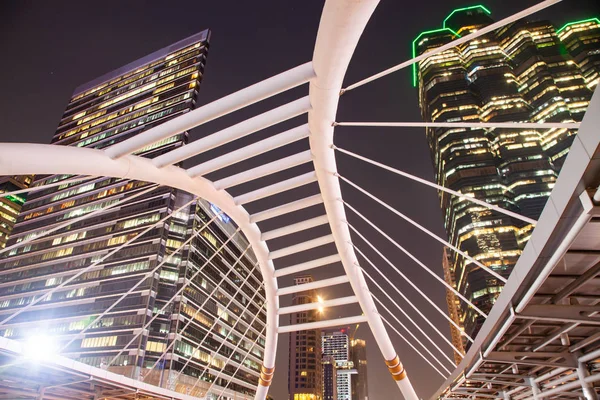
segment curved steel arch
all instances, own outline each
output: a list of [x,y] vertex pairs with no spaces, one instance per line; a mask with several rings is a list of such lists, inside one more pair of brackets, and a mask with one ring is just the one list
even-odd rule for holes
[[[130,155],[115,160],[109,157],[104,150],[54,145],[18,143],[2,143],[3,155],[0,161],[0,175],[59,174],[102,176],[121,178],[150,182],[183,190],[203,198],[216,205],[238,225],[252,246],[258,261],[265,285],[265,293],[267,301],[267,328],[263,369],[272,371],[275,365],[279,320],[277,312],[279,308],[279,299],[276,294],[277,288],[273,262],[269,258],[269,250],[266,242],[261,239],[261,233],[256,223],[251,223],[249,214],[242,205],[236,205],[231,195],[223,190],[217,190],[212,182],[202,177],[192,178],[182,168],[174,166],[158,168],[153,164],[151,159]],[[269,385],[258,384],[256,399],[265,399]]]

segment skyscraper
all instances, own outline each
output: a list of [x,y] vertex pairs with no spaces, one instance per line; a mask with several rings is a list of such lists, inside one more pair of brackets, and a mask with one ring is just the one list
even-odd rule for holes
[[[446,291],[446,298],[449,316],[458,326],[462,325],[459,311],[460,309],[460,300],[454,292],[447,288]],[[451,249],[447,248],[444,248],[442,262],[445,281],[453,287],[456,287],[454,268],[454,264],[451,263]],[[454,324],[449,324],[451,335],[452,344],[463,354],[465,353],[462,330],[461,332]],[[456,365],[459,365],[463,356],[455,351],[453,353]]]
[[351,385],[352,391],[352,400],[368,400],[368,388],[367,365],[366,341],[361,339],[350,339],[350,358],[353,363],[354,367],[357,371],[356,375],[352,377]]
[[[321,400],[323,395],[323,383],[321,349],[321,329],[292,332],[289,335],[289,359],[288,388],[290,400]],[[298,324],[314,322],[320,320],[317,309],[290,314],[290,324]],[[296,305],[318,302],[318,298],[315,289],[294,294],[291,304]],[[312,275],[294,277],[294,283],[298,285],[313,282]]]
[[[173,188],[117,178],[97,177],[80,177],[78,181],[39,190],[29,196],[18,217],[8,246],[13,247],[0,262],[0,335],[19,341],[37,332],[52,336],[68,357],[151,383],[199,396],[204,395],[212,383],[228,389],[227,397],[241,394],[252,396],[258,381],[264,348],[263,330],[266,321],[261,273],[255,269],[256,259],[240,233],[224,246],[236,229],[224,214],[204,228],[199,230],[220,211],[212,205]],[[115,70],[77,88],[69,102],[52,141],[56,145],[104,148],[194,109],[208,51],[210,31],[203,31]],[[150,145],[135,154],[154,157],[187,143],[188,133],[184,132]],[[61,285],[83,268],[94,267],[50,296],[42,299],[43,292]],[[38,176],[35,186],[65,181],[73,176]],[[36,240],[41,234],[70,221],[68,225]],[[132,244],[113,254],[109,253],[133,239]],[[101,314],[122,297],[118,304],[100,319]],[[28,310],[9,320],[13,314],[32,304]],[[257,344],[243,362],[255,339]],[[219,257],[210,257],[219,250]]]
[[[591,97],[592,89],[597,83],[597,57],[600,22],[594,19],[585,22],[569,24],[559,32],[547,21],[518,21],[479,38],[425,59],[415,65],[413,79],[419,90],[419,101],[423,120],[435,122],[494,122],[521,121],[544,122],[571,122],[580,121]],[[507,129],[428,128],[426,133],[434,166],[435,178],[438,184],[534,219],[540,215],[577,131],[562,128],[540,129]],[[440,192],[439,196],[446,230],[452,244],[504,277],[509,275],[533,229],[532,225],[487,209],[466,200]],[[413,42],[413,55],[420,55],[492,23],[491,12],[482,5],[453,10],[443,22],[441,28],[421,33]],[[485,312],[489,311],[502,288],[502,281],[453,252],[447,264],[457,290]],[[484,320],[475,311],[460,303],[459,317],[467,334],[474,336]]]
[[327,356],[322,358],[323,378],[323,400],[337,400],[337,369],[335,360],[332,356]]
[[0,179],[0,249],[4,249],[15,223],[20,210],[25,201],[26,195],[24,194],[19,194],[2,196],[2,193],[6,193],[18,191],[27,188],[31,183],[33,178],[30,176],[2,176]]
[[337,377],[336,381],[337,387],[337,400],[352,400],[352,388],[351,384],[352,376],[358,374],[351,359],[349,337],[345,331],[341,330],[322,334],[322,348],[324,357],[332,357],[335,361],[337,372]]

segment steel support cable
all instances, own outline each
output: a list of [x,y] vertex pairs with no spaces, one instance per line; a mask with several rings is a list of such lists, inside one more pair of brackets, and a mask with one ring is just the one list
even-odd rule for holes
[[[245,336],[250,328],[250,327],[254,322],[260,313],[260,311],[254,315],[251,322],[248,327],[243,334],[243,336],[232,351],[230,355],[218,373],[215,377],[211,385],[207,391],[209,393],[223,372],[225,368],[235,354],[238,350],[241,344],[244,340]],[[192,390],[198,382],[200,378],[198,378]],[[231,378],[235,378],[235,375],[231,375]],[[219,348],[216,352],[218,355]],[[229,336],[229,333],[226,335]],[[231,328],[233,329],[235,326]],[[220,347],[222,347],[222,343]],[[237,326],[237,321],[236,324]]]
[[[59,285],[47,291],[37,299],[32,300],[32,302],[21,308],[0,322],[0,326],[5,324],[17,316],[26,311],[49,296],[73,281],[83,274],[89,271],[97,265],[129,244],[139,236],[137,234],[135,237],[127,241],[111,251],[101,258],[88,266],[82,269]],[[125,200],[121,200],[108,207],[104,208],[83,216],[71,221],[67,224],[61,224],[60,226],[44,232],[42,236],[84,219],[89,217],[98,212],[102,212],[111,207],[122,203]],[[160,185],[155,185],[152,187],[127,198],[125,199],[130,201],[133,197],[137,197],[147,193],[157,188]],[[26,240],[25,240],[17,244],[20,246],[40,237],[40,236]]]
[[400,333],[386,318],[380,314],[378,314],[383,321],[406,343],[422,358],[441,376],[445,379],[448,377],[442,373],[439,369],[435,367],[431,361],[424,356],[411,342],[407,340],[405,336]]
[[[451,374],[451,371],[442,363],[440,359],[435,356],[406,326],[384,305],[382,301],[377,298],[373,293],[370,293],[374,299],[384,310],[388,312],[391,317],[418,343],[420,347],[422,347],[443,370],[449,375]],[[456,366],[450,359],[447,354],[443,353],[444,358],[448,359],[455,368]],[[426,357],[422,354],[423,358]]]
[[339,178],[361,192],[406,221],[428,235],[444,245],[450,248],[493,276],[504,283],[508,280],[497,273],[458,248],[447,241],[443,239],[402,213],[390,206],[386,203],[346,178],[336,173],[334,174],[339,177]]
[[[363,271],[363,272],[371,281],[386,297],[404,316],[407,319],[412,323],[423,336],[427,338],[430,343],[455,367],[455,363],[450,358],[431,338],[416,322],[416,321],[407,314],[399,305],[368,272],[366,272],[358,263],[354,264]],[[445,337],[441,335],[443,340],[450,345],[451,348],[463,357],[465,356]],[[353,245],[355,249],[369,264],[373,265],[372,261],[367,258],[365,254]],[[399,321],[402,327],[410,333],[410,331]],[[387,310],[392,316],[393,314],[386,306],[386,312]]]
[[[194,314],[184,326],[181,330],[183,333],[187,328],[196,317],[200,311],[219,289],[221,284],[224,282],[226,277],[229,272],[221,273],[223,277],[219,283],[215,285],[213,290],[211,292],[202,303],[197,308]],[[173,340],[167,347],[160,356],[150,369],[151,372],[158,364],[162,358],[166,356],[167,353],[174,345],[177,340]],[[246,249],[235,262],[231,269],[233,269],[243,257],[250,248],[252,246],[248,245]],[[246,284],[247,280],[250,276],[249,274],[245,281],[239,286],[235,293],[233,297],[235,297],[243,285]]]
[[[445,342],[455,351],[463,357],[465,355],[443,334],[438,329],[401,291],[399,291],[375,265],[356,245],[352,244],[354,248],[367,262],[374,269],[393,287],[395,291],[399,293],[402,298],[415,310],[420,317],[424,319],[427,323],[440,337]],[[382,290],[390,301],[410,320],[411,320],[397,303],[395,302],[388,293]],[[356,264],[374,284],[378,286],[378,284],[365,269],[358,264]],[[416,322],[411,321],[417,328],[421,331]],[[384,258],[384,260],[388,260]]]
[[26,188],[14,191],[8,192],[0,192],[0,198],[5,197],[12,195],[16,195],[24,193],[40,191],[51,187],[60,186],[64,184],[68,184],[76,182],[84,182],[82,181],[99,178],[95,176],[79,176],[79,177],[51,183],[39,186],[33,186]]
[[[129,295],[147,279],[153,275],[167,262],[172,259],[173,256],[177,254],[195,238],[201,230],[214,221],[219,215],[215,215],[210,221],[206,222],[204,226],[199,229],[194,233],[183,243],[170,254],[165,257],[152,271],[145,273],[141,279],[125,293],[120,297],[97,317],[72,339],[68,343],[63,346],[59,352],[63,352],[72,342],[82,337],[82,335],[102,318],[106,315],[124,299]],[[192,200],[170,214],[168,216],[152,226],[153,227],[165,221],[169,217],[187,207],[198,199],[197,197]],[[145,232],[137,236],[138,238],[145,233]]]
[[[232,376],[235,376],[250,354],[256,345],[261,335],[265,332],[266,328],[266,325],[262,330],[260,335],[256,338],[250,348],[246,353],[246,354],[234,372]],[[226,385],[217,396],[217,400],[219,400],[219,399],[227,389],[232,380],[229,380]]]
[[[249,270],[243,262],[237,265],[239,265],[243,268],[245,272],[249,274],[258,285],[262,285],[263,282],[259,281],[256,276],[252,274],[250,268]],[[240,279],[245,279],[236,269],[232,268],[232,266],[227,260],[223,259],[224,262],[230,267],[232,272]],[[226,247],[224,250],[233,257],[237,257],[229,247]],[[207,228],[215,237],[217,236],[214,230],[210,226]],[[202,236],[202,239],[206,244],[211,245],[211,244],[206,237]],[[244,298],[250,301],[250,296],[243,293]],[[266,302],[266,298],[261,295],[260,295],[259,299]],[[214,284],[214,282],[210,277],[206,277],[210,282]],[[228,283],[235,287],[235,282],[231,281]],[[256,271],[255,267],[256,265],[255,263],[252,268],[252,271]],[[200,253],[201,256],[205,259],[207,258],[204,254]],[[254,303],[256,307],[260,307],[260,304]],[[244,250],[240,248],[240,252]]]
[[468,196],[459,192],[431,182],[413,175],[386,165],[349,151],[333,145],[334,149],[351,156],[394,173],[412,180],[445,192],[456,196],[461,199],[466,200],[485,207],[525,222],[535,225],[537,221],[519,214],[478,199],[474,197]]
[[68,226],[104,212],[117,206],[148,193],[161,186],[157,184],[153,184],[148,188],[135,194],[118,200],[114,203],[74,219],[69,220],[50,229],[42,232],[38,235],[15,244],[0,250],[0,254],[2,254],[17,247],[21,247],[31,242]]
[[521,129],[579,129],[581,122],[493,122],[489,123],[485,122],[334,122],[334,126],[365,127],[414,127],[437,128],[463,128],[486,129],[502,128]]
[[[347,207],[367,223],[396,247],[410,258],[418,265],[427,272],[435,279],[442,284],[449,290],[456,295],[468,305],[486,319],[488,315],[481,310],[444,280],[442,279],[411,253],[393,239],[370,221],[361,213],[353,207],[344,201],[342,201],[346,207]],[[401,271],[394,265],[393,267],[395,271],[406,279],[407,279]],[[360,235],[365,241],[364,236]]]
[[[247,311],[250,304],[249,302],[242,311],[234,323],[224,337],[223,341],[214,353],[215,354],[219,355],[219,352],[222,348],[226,342],[228,337],[235,328],[240,321],[242,317]],[[209,363],[206,367],[202,373],[197,379],[191,390],[192,392],[198,383],[209,369]],[[260,307],[258,312],[256,313],[252,319],[243,335],[245,335],[252,325],[260,313]],[[184,366],[178,374],[176,379],[181,375],[185,366]],[[258,294],[259,290],[257,290],[253,298]]]
[[[263,283],[255,276],[251,272],[244,263],[238,264],[243,268],[245,272],[249,274],[258,285],[260,285]],[[236,257],[232,250],[226,246],[225,251],[234,258]],[[238,278],[243,279],[245,278],[235,269],[232,269],[232,271]],[[208,227],[208,229],[213,235],[217,236],[215,232],[212,228]],[[266,301],[266,298],[261,295],[260,296],[261,301]],[[207,243],[209,243],[207,239],[203,237],[202,239]],[[256,271],[254,264],[252,270],[252,271]],[[225,262],[231,267],[231,265],[226,260]],[[249,300],[249,296],[246,295],[245,298]],[[235,285],[233,282],[229,282],[230,284]],[[239,246],[240,251],[244,251]],[[258,307],[260,305],[254,304]],[[202,254],[203,258],[205,258]]]
[[360,81],[351,85],[346,88],[341,90],[341,94],[354,89],[358,87],[409,66],[434,55],[441,53],[447,50],[469,41],[475,39],[515,21],[530,15],[540,10],[560,2],[562,0],[546,0],[511,16],[494,23],[453,41],[411,59]]
[[[419,288],[407,277],[401,272],[400,276],[431,305],[435,308],[438,313],[444,317],[448,322],[460,330],[458,324],[454,321],[442,310]],[[355,233],[390,266],[395,269],[394,264],[378,250],[378,249],[350,224],[346,222],[350,229]],[[386,275],[381,272],[374,264],[371,264],[376,271],[392,286],[397,293],[401,296],[427,321],[429,321],[405,296],[400,290],[396,288]],[[469,336],[465,334],[465,335],[472,343],[473,339]],[[434,326],[430,323],[432,327]]]
[[164,312],[171,302],[181,294],[192,280],[206,267],[215,256],[219,254],[222,249],[229,243],[238,232],[240,232],[241,228],[237,228],[236,230],[208,260],[196,271],[188,281],[184,283],[180,289],[174,294],[154,316],[140,329],[140,332],[135,335],[111,360],[107,365],[107,368],[111,366],[124,351],[147,329],[153,321]]

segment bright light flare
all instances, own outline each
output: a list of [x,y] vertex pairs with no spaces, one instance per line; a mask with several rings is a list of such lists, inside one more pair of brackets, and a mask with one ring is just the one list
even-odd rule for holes
[[45,335],[35,335],[28,337],[24,344],[24,349],[23,353],[26,358],[36,361],[48,361],[58,355],[58,346],[53,337]]
[[321,314],[323,314],[325,310],[324,304],[324,301],[322,297],[318,295],[317,297],[317,301],[320,305],[317,310]]

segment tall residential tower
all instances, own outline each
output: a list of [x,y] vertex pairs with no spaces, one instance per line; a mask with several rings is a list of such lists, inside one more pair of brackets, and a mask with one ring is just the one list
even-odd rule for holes
[[[11,250],[0,259],[0,335],[19,341],[35,334],[52,335],[64,354],[79,361],[197,396],[204,396],[210,386],[217,395],[225,386],[227,398],[253,395],[259,377],[264,348],[265,302],[261,273],[255,268],[257,262],[248,244],[225,215],[209,203],[173,188],[118,178],[100,177],[78,177],[55,175],[38,177],[33,186],[66,181],[61,185],[39,190],[30,195],[22,208],[7,247]],[[194,109],[208,51],[210,31],[203,31],[91,81],[76,89],[65,110],[52,141],[53,145],[105,148]],[[186,144],[188,133],[184,132],[140,149],[136,154],[151,158]],[[90,269],[65,286],[58,288],[84,268]],[[100,319],[97,318],[117,301],[116,306]],[[42,297],[46,290],[59,288],[49,296]],[[218,214],[218,218],[206,227],[201,227]],[[12,319],[24,306],[29,308]],[[126,243],[126,248],[113,252]]]
[[[582,118],[598,80],[598,52],[600,48],[600,20],[591,19],[570,24],[558,30],[548,21],[518,21],[486,35],[423,60],[415,65],[413,80],[419,91],[419,102],[424,122],[577,122]],[[576,131],[562,128],[542,129],[515,129],[428,128],[426,133],[434,166],[435,179],[438,184],[534,219],[538,218],[553,187]],[[533,229],[532,225],[482,207],[464,199],[440,192],[439,197],[449,241],[481,263],[505,277],[509,275]],[[454,252],[449,255],[447,272],[456,289],[485,312],[489,311],[502,288],[501,281]],[[413,42],[413,55],[420,55],[492,23],[491,12],[483,6],[473,6],[452,11],[442,23],[441,28],[421,33]],[[460,302],[458,312],[460,321],[468,335],[474,336],[484,320],[474,311]]]

